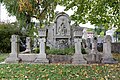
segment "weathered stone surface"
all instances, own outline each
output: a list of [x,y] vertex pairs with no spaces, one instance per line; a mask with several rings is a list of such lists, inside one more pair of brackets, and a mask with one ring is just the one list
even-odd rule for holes
[[[46,56],[47,60],[42,59],[41,61],[40,59],[40,63],[44,62],[42,63],[48,63],[48,59],[49,61],[49,63],[69,63],[69,65],[72,61],[71,62],[72,58],[70,55],[48,55]],[[39,54],[31,53],[33,54],[19,54],[18,56],[21,60],[22,63],[34,63],[34,62]],[[38,60],[38,62],[39,62],[39,61]]]
[[69,55],[48,55],[47,58],[49,59],[50,63],[66,63],[70,64],[72,61],[72,57]]
[[72,57],[73,59],[72,60],[72,64],[86,64],[88,62],[86,61],[85,61],[81,52],[81,46],[82,38],[81,40],[82,35],[82,31],[78,32],[78,30],[76,33],[76,30],[74,34],[75,38],[74,40],[75,46],[75,53]]
[[39,54],[32,53],[34,54],[30,53],[32,54],[19,54],[18,56],[21,60],[21,62],[34,62],[36,58],[38,55]]
[[71,30],[70,26],[71,28],[70,23],[70,19],[68,15],[62,12],[63,13],[58,13],[56,16],[54,24],[51,24],[50,27],[46,27],[48,28],[48,30],[47,45],[51,47],[52,48],[63,49],[69,47],[71,43]]
[[[46,35],[46,31],[42,29],[43,30],[39,30],[39,37],[38,42],[39,40],[39,48],[40,52],[37,56],[36,60],[33,62],[38,63],[49,63],[49,61],[46,57],[45,49],[45,45],[46,39],[45,40]],[[40,35],[40,33],[41,33],[41,34]]]
[[6,58],[5,62],[8,63],[15,63],[19,62],[20,59],[18,58],[19,48],[19,42],[18,44],[19,40],[19,36],[17,35],[12,35],[11,40],[11,52],[8,58]]
[[94,37],[92,40],[92,49],[90,53],[88,54],[88,58],[89,60],[87,61],[94,62],[100,62],[101,58],[100,60],[101,55],[99,51],[98,53],[97,46],[97,37]]
[[[101,63],[102,55],[102,53],[98,53],[100,54],[87,54],[84,56],[85,60],[87,60],[88,63]],[[95,59],[92,59],[93,58]]]
[[118,63],[118,61],[115,61],[112,56],[111,51],[111,45],[112,39],[110,35],[106,35],[104,39],[103,48],[103,54],[102,63]]

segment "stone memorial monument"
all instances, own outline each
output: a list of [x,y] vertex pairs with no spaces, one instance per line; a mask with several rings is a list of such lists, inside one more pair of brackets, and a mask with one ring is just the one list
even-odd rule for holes
[[88,62],[86,61],[85,61],[81,52],[81,48],[82,36],[82,30],[78,30],[74,32],[74,37],[75,49],[75,53],[72,58],[74,58],[72,60],[72,64],[86,64]]
[[35,63],[49,63],[49,61],[46,57],[45,48],[46,37],[45,39],[46,35],[46,30],[44,29],[40,29],[38,32],[39,37],[38,42],[39,40],[39,51],[40,49],[39,55],[38,53],[36,60],[35,58]]
[[11,40],[11,52],[9,56],[5,61],[7,63],[18,63],[19,61],[18,55],[19,51],[19,36],[17,35],[12,35]]
[[117,63],[119,61],[115,61],[112,56],[111,51],[111,45],[112,39],[110,35],[106,35],[104,39],[103,48],[103,52],[102,63]]
[[49,47],[53,46],[52,47],[52,48],[63,49],[69,47],[71,43],[71,33],[70,26],[71,28],[70,24],[70,20],[68,15],[63,12],[62,12],[58,14],[57,15],[55,19],[55,21],[53,25],[51,24],[49,28],[48,26],[48,31],[47,44],[49,41],[49,44],[53,44]]

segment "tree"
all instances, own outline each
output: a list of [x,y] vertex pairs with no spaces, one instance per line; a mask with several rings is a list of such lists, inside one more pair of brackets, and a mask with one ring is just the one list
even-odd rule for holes
[[25,25],[30,23],[31,19],[31,18],[35,18],[39,20],[41,23],[42,25],[42,22],[47,23],[48,23],[50,20],[51,22],[54,17],[54,9],[56,8],[57,2],[59,0],[1,0],[1,2],[3,2],[6,7],[7,11],[11,14],[9,15],[13,15],[16,16],[17,19],[20,24],[21,26],[22,24],[22,27]]
[[112,26],[114,25],[114,26],[119,28],[120,24],[120,0],[1,0],[1,2],[3,2],[7,9],[10,14],[15,15],[21,24],[25,24],[30,22],[31,17],[33,17],[37,19],[39,19],[40,22],[46,24],[44,23],[52,22],[55,14],[54,11],[55,7],[56,9],[57,4],[62,5],[66,7],[66,11],[70,9],[74,10],[74,14],[71,17],[71,19],[75,21],[77,23],[88,23],[86,22],[90,21],[90,23],[95,24],[97,26],[104,26],[105,31],[106,30]]
[[113,24],[114,26],[119,28],[120,26],[120,0],[61,0],[61,5],[66,6],[66,10],[65,8],[66,11],[70,9],[75,10],[73,15],[71,16],[72,20],[76,21],[78,23],[85,23],[89,21],[91,22],[89,23],[95,24],[97,26],[101,26],[101,25],[105,27],[105,29],[107,29],[111,27]]

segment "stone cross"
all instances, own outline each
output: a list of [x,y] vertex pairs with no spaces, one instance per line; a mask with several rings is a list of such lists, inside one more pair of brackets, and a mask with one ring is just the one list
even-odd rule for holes
[[102,63],[116,63],[118,62],[114,60],[111,53],[111,45],[112,39],[110,35],[106,35],[104,39],[103,48],[103,56]]
[[81,52],[81,43],[82,41],[81,36],[82,38],[81,32],[80,34],[77,30],[77,33],[75,30],[74,38],[75,36],[74,40],[75,46],[75,55],[74,53],[72,63],[75,64],[86,64],[88,62],[85,61]]
[[30,37],[27,37],[26,40],[26,48],[25,52],[31,52],[31,41]]
[[45,39],[46,35],[46,30],[42,29],[40,30],[39,30],[38,34],[39,32],[39,40],[38,38],[39,44],[39,49],[40,51],[35,61],[35,63],[49,63],[48,59],[46,58],[45,47],[46,37]]
[[10,63],[15,63],[19,61],[18,55],[19,51],[19,42],[18,44],[19,40],[19,36],[17,35],[12,35],[11,40],[11,52],[9,56],[5,61],[5,62]]

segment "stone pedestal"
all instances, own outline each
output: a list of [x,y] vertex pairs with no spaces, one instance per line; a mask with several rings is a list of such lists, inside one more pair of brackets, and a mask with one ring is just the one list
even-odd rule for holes
[[7,63],[15,63],[19,62],[20,59],[18,57],[19,49],[19,45],[18,41],[19,43],[18,39],[19,39],[18,35],[12,35],[11,40],[11,52],[9,56],[5,61]]
[[110,35],[106,35],[104,40],[103,47],[103,52],[102,63],[118,63],[118,61],[115,61],[112,56],[111,51],[111,45],[112,39]]
[[[39,41],[39,49],[40,49],[40,53],[38,55],[35,61],[35,63],[49,63],[49,60],[46,58],[46,53],[45,53],[45,42],[46,42],[46,39],[45,39],[46,33],[44,32],[44,30],[40,30],[41,32],[39,33],[40,38],[38,40]],[[41,34],[40,34],[41,33]],[[42,37],[41,37],[42,36]]]
[[[79,38],[83,35],[78,35],[82,33],[78,33],[78,30],[77,33],[74,34],[75,38],[74,40],[75,44],[75,53],[72,57],[73,59],[72,60],[72,64],[86,64],[88,62],[86,61],[85,61],[81,52],[81,45],[82,39]],[[77,35],[76,36],[76,34],[77,34]]]

